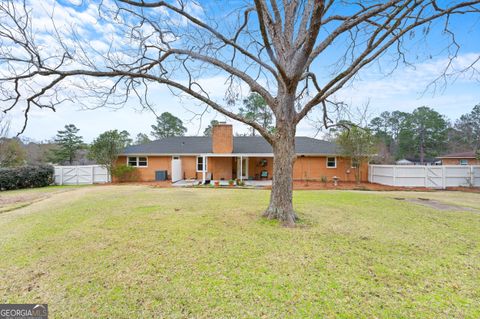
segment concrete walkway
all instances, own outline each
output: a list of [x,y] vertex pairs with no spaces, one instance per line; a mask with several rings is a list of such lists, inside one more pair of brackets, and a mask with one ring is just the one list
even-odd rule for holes
[[[244,180],[245,184],[245,186],[258,187],[265,187],[273,185],[271,180]],[[196,180],[190,179],[192,180],[182,180],[172,183],[173,188],[174,187],[189,187],[201,184],[201,180]],[[219,180],[220,186],[229,186],[228,181],[229,180]],[[215,181],[211,181],[212,186],[213,185]]]
[[272,185],[272,181],[270,180],[246,180],[245,183],[246,186],[263,187],[271,186]]
[[197,185],[200,185],[198,184],[202,181],[190,179],[188,180],[180,180],[172,183],[171,185],[174,187],[189,187]]

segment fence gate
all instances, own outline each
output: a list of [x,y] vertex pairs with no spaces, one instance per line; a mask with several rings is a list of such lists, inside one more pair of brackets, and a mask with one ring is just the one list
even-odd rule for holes
[[439,188],[456,187],[460,186],[465,187],[480,187],[480,166],[476,165],[449,165],[431,166],[409,165],[369,165],[369,181],[375,183],[386,185],[406,187],[416,187]]
[[106,183],[110,181],[107,169],[105,167],[98,165],[90,165],[88,166],[55,166],[55,183],[58,185],[83,185],[99,183]]
[[473,185],[475,187],[480,187],[480,166],[476,167],[472,167],[472,171]]
[[426,170],[425,174],[426,178],[426,187],[431,188],[444,188],[443,182],[443,178],[444,172],[442,166],[425,166]]
[[65,167],[63,168],[62,169],[62,177],[60,182],[61,186],[63,184],[67,185],[78,184],[77,177],[77,168],[73,167]]

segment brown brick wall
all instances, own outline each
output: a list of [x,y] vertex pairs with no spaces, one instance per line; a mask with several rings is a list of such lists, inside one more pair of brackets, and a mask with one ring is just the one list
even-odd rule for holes
[[[171,176],[171,164],[172,156],[148,156],[148,167],[137,167],[138,174],[139,178],[139,181],[155,181],[155,171],[160,170],[167,170],[169,180]],[[125,156],[120,156],[117,161],[117,164],[121,164],[126,165],[127,161]]]
[[[326,157],[298,157],[294,165],[293,179],[298,180],[319,180],[325,175],[330,182],[334,176],[338,176],[341,181],[355,181],[354,169],[350,167],[351,163],[349,159],[337,157],[337,168],[326,168]],[[148,167],[138,167],[139,181],[155,181],[155,171],[160,170],[167,170],[169,180],[171,177],[171,156],[148,156]],[[232,178],[233,160],[231,157],[210,157],[208,160],[208,172],[212,173],[214,179],[221,179],[228,180]],[[273,167],[273,158],[269,157],[250,157],[248,161],[249,169],[248,176],[259,180],[261,171],[265,169],[268,171],[268,179],[272,179]],[[196,171],[196,156],[181,156],[184,178],[189,179],[202,179],[202,173]],[[367,181],[368,177],[368,166],[366,163],[362,168],[362,181]],[[122,164],[126,164],[126,157],[122,156],[118,158],[117,163]],[[262,159],[267,159],[267,164],[264,168],[261,164]]]
[[228,124],[218,124],[213,127],[212,132],[212,153],[232,153],[233,149],[233,132],[232,125]]
[[[273,169],[273,158],[271,157],[252,157],[254,158],[249,158],[249,166],[248,173],[249,177],[253,177],[255,179],[260,179],[261,173],[263,170],[267,170],[268,174],[268,179],[272,179]],[[264,168],[262,165],[262,160],[267,160],[267,164]]]
[[[335,176],[339,177],[341,181],[355,181],[355,168],[351,168],[351,160],[348,158],[337,157],[336,168],[328,168],[326,164],[326,157],[298,157],[295,162],[294,167],[293,178],[296,180],[321,180],[322,176],[326,176],[329,182]],[[361,181],[368,181],[368,164],[364,164],[361,169]]]
[[[460,158],[444,158],[446,159],[442,159],[442,164],[445,165],[460,165]],[[468,165],[480,165],[480,160],[470,158],[465,160],[468,160]]]
[[232,179],[232,167],[233,159],[230,157],[211,157],[209,158],[208,159],[208,163],[207,167],[208,171],[212,173],[212,178],[216,180],[220,180],[222,179],[227,180]]
[[[293,179],[298,180],[321,180],[322,176],[326,176],[329,181],[335,176],[339,177],[343,181],[355,181],[355,168],[351,168],[351,160],[345,158],[337,157],[337,168],[326,168],[326,157],[298,157],[294,165]],[[263,157],[249,158],[249,176],[258,179],[262,170],[267,170],[269,178],[267,179],[272,179],[273,169],[273,158],[269,157],[261,158]],[[368,164],[364,164],[361,169],[361,181],[368,181]],[[262,159],[267,159],[267,165],[263,168],[261,164]]]
[[197,178],[196,165],[196,156],[181,156],[183,174],[184,178],[189,179],[195,179]]

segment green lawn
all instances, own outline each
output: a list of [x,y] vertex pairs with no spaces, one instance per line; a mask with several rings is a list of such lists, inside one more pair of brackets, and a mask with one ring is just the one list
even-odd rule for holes
[[[299,191],[294,194],[296,207],[302,220],[301,227],[286,228],[258,217],[268,201],[269,191],[216,189],[162,189],[143,186],[98,186],[67,189],[64,193],[48,188],[42,192],[52,195],[29,205],[0,214],[0,303],[48,303],[52,318],[480,318],[480,211],[440,211],[413,203],[395,200],[395,192]],[[439,199],[448,198],[448,204],[479,206],[480,194],[435,192],[406,194]],[[24,191],[0,193],[0,198],[20,196]]]

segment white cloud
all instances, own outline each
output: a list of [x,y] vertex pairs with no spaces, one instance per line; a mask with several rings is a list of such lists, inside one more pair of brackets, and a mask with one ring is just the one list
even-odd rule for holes
[[[368,72],[362,73],[361,79],[338,93],[336,98],[357,106],[370,102],[371,109],[377,111],[398,109],[409,111],[418,106],[427,105],[432,107],[452,118],[469,111],[473,105],[480,102],[480,91],[476,80],[465,76],[460,77],[445,90],[426,94],[422,93],[430,82],[438,76],[445,66],[446,60],[439,59],[417,65],[415,69],[403,67],[387,77],[371,68]],[[61,6],[53,0],[32,1],[35,27],[38,33],[37,39],[43,43],[46,54],[54,55],[57,48],[51,38],[52,28],[50,14],[53,14],[57,28],[63,32],[64,41],[71,47],[79,47],[68,34],[71,27],[81,36],[80,41],[87,42],[100,53],[105,53],[111,45],[115,48],[120,48],[127,41],[116,24],[106,21],[99,16],[96,4],[79,0],[69,0],[74,6],[82,6],[82,10]],[[134,135],[139,132],[149,133],[154,120],[153,114],[148,111],[138,112],[141,108],[133,98],[125,107],[117,111],[106,109],[80,111],[81,106],[70,103],[62,105],[55,113],[49,110],[34,109],[30,116],[30,123],[24,135],[40,140],[52,137],[58,129],[69,123],[75,123],[87,140],[91,140],[100,133],[108,129],[126,129]],[[158,112],[169,111],[186,121],[192,118],[191,109],[198,114],[205,108],[196,101],[174,97],[165,86],[152,84],[149,88],[149,98],[155,105]],[[228,85],[224,76],[203,76],[199,81],[212,97],[222,103]],[[188,124],[188,134],[197,134],[213,118],[224,120],[224,116],[210,110],[204,117],[200,130],[198,120]],[[459,56],[453,66],[457,70],[466,66],[478,56],[478,52]],[[304,120],[298,128],[298,134],[312,136],[316,131]],[[14,129],[19,129],[23,123],[22,110],[18,109],[11,115],[14,119]],[[120,60],[127,61],[133,60],[136,56],[113,50],[112,55]],[[205,14],[202,7],[195,5],[189,7],[190,13],[202,18]],[[246,131],[245,126],[234,121],[235,131]],[[65,83],[65,87],[70,90],[76,90],[75,83]],[[239,89],[244,96],[250,91],[243,84]],[[186,23],[175,18],[169,17],[169,22]],[[105,8],[114,6],[111,1],[105,1]],[[169,16],[164,9],[159,9],[163,15]],[[94,59],[102,59],[98,54]]]
[[83,5],[84,1],[82,0],[68,0],[69,3],[75,6],[79,6],[78,7]]
[[[474,105],[480,102],[480,91],[477,84],[467,79],[461,79],[457,82],[452,84],[443,92],[422,95],[425,85],[429,83],[436,73],[429,72],[438,71],[438,61],[432,61],[432,64],[418,66],[416,70],[399,69],[392,77],[376,79],[372,74],[369,79],[360,80],[352,87],[346,88],[337,98],[341,98],[355,106],[360,106],[369,102],[370,111],[378,113],[384,110],[396,110],[411,111],[415,108],[424,105],[431,107],[453,119],[464,113],[469,112]],[[79,105],[69,104],[63,105],[54,113],[48,110],[37,110],[31,114],[30,123],[24,135],[40,140],[52,137],[64,124],[73,123],[79,127],[86,140],[90,141],[100,133],[108,129],[127,129],[133,136],[140,132],[149,133],[151,124],[155,121],[154,115],[148,111],[142,111],[138,103],[132,99],[126,106],[116,111],[109,109],[101,109],[85,111],[80,111]],[[187,125],[189,135],[201,134],[211,119],[224,120],[233,123],[235,132],[247,132],[246,126],[230,119],[210,109],[204,116],[200,128],[200,122],[198,118],[190,123],[193,113],[188,110],[198,113],[202,112],[205,106],[192,99],[174,97],[164,85],[151,84],[149,98],[156,106],[156,112],[169,111],[182,119]],[[225,78],[221,76],[214,76],[209,78],[205,78],[200,81],[217,100],[222,101],[226,89]],[[312,136],[317,133],[309,121],[302,121],[297,130],[298,135]],[[13,129],[19,128],[23,119],[21,112],[16,112],[13,116],[15,121]],[[244,93],[248,93],[248,88],[244,87]]]
[[[361,75],[361,80],[356,81],[350,86],[343,89],[337,95],[337,99],[350,99],[354,103],[361,103],[369,99],[374,99],[379,100],[390,99],[394,100],[398,96],[407,94],[414,95],[419,98],[430,95],[442,95],[442,89],[449,86],[443,87],[444,82],[440,79],[437,83],[437,86],[431,85],[433,81],[439,78],[445,69],[448,63],[448,59],[439,59],[432,61],[416,65],[415,68],[409,67],[403,67],[396,70],[391,75],[387,76],[379,72],[370,72]],[[475,61],[479,57],[480,53],[472,53],[461,55],[453,61],[453,65],[447,73],[456,72],[465,68]],[[468,74],[464,73],[455,78],[450,78],[450,85],[466,85],[474,83],[478,83],[478,79],[468,77]]]

